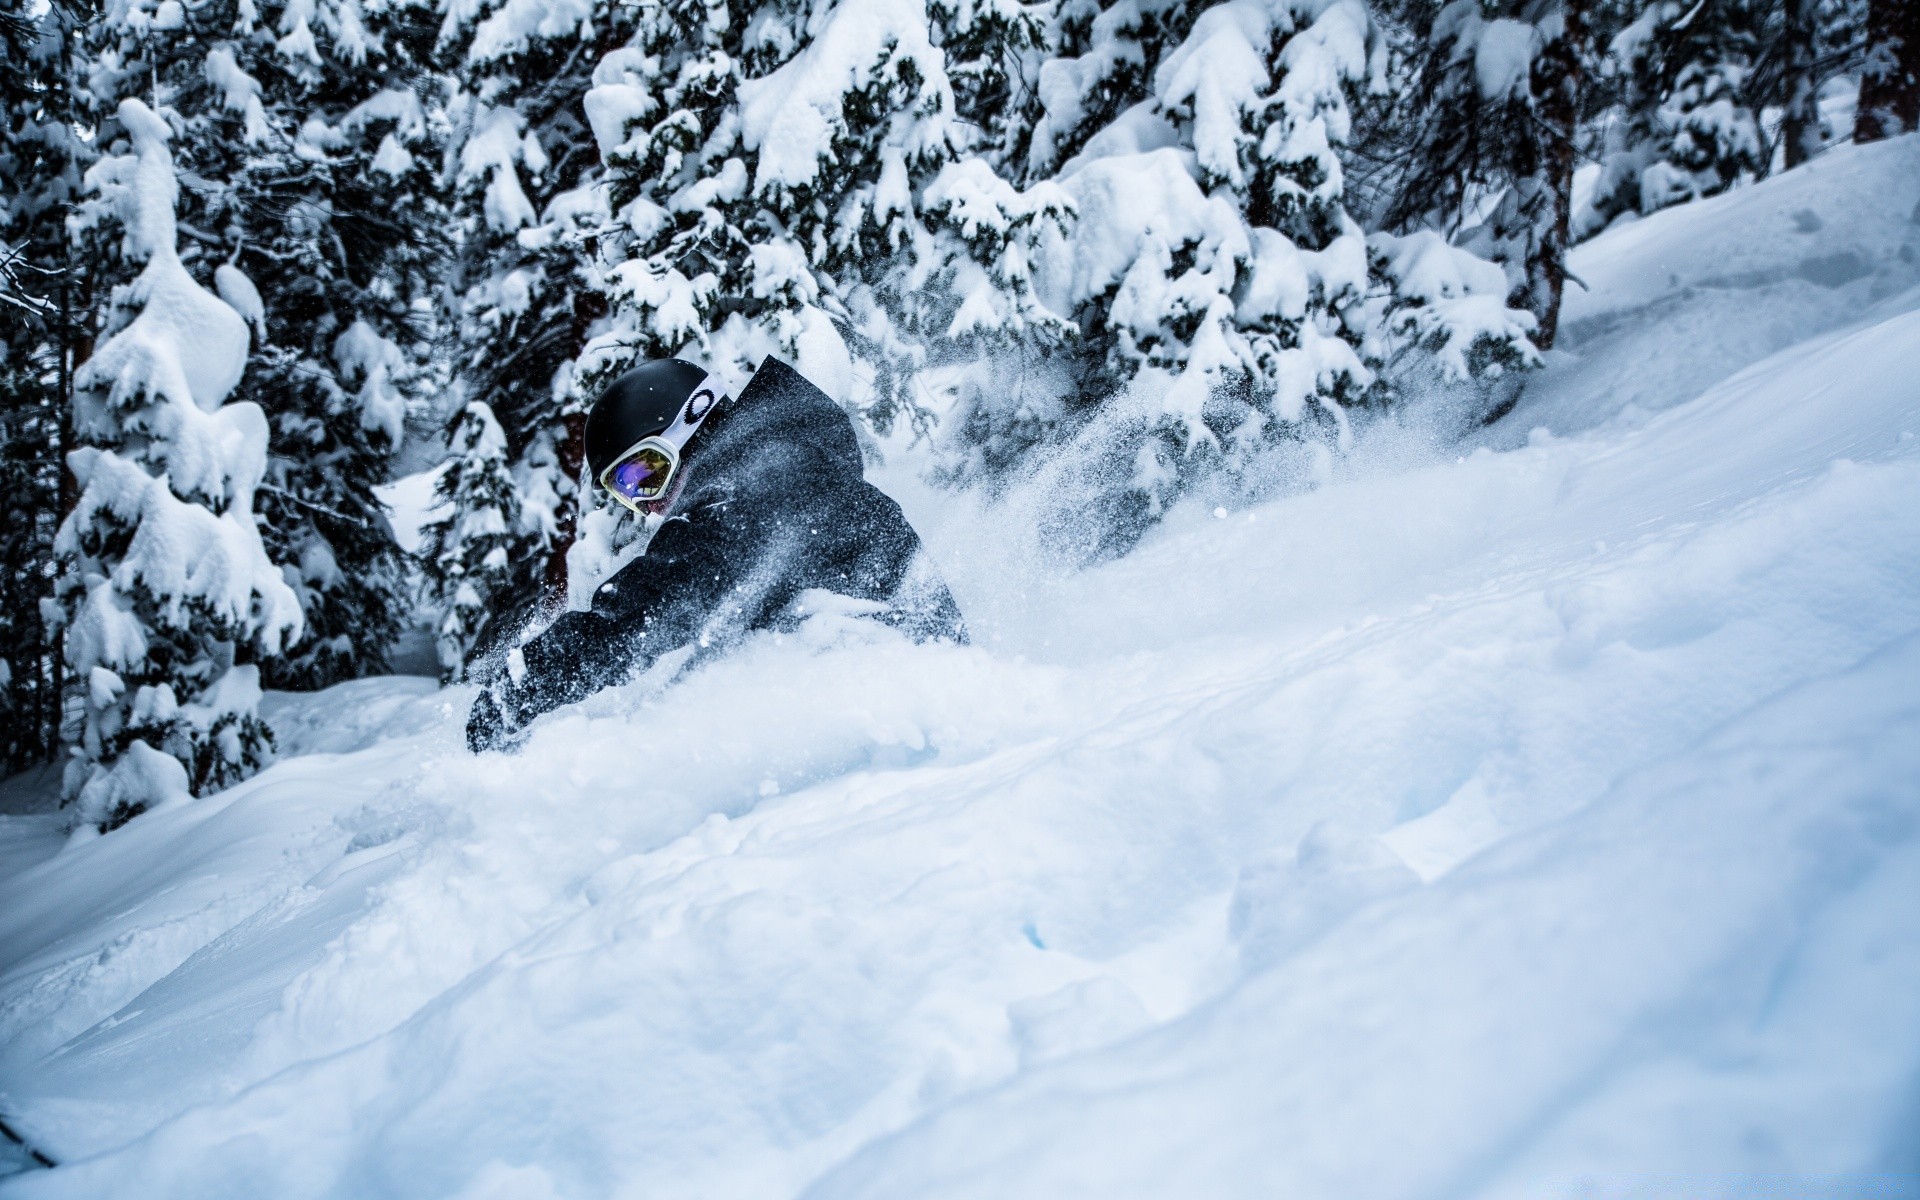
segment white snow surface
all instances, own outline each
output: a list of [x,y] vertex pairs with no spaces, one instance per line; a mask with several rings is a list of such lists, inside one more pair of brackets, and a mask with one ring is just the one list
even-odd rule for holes
[[223,795],[165,806],[104,837],[57,839],[57,813],[0,814],[0,1113],[63,1166],[0,1179],[10,1197],[1175,1197],[1910,1196],[1920,1187],[1920,258],[1920,137],[1830,154],[1780,179],[1613,230],[1580,248],[1568,340],[1510,417],[1467,448],[1376,425],[1322,486],[1241,511],[1180,509],[1130,557],[1073,575],[1051,564],[1016,495],[993,506],[919,486],[905,454],[881,478],[921,528],[974,626],[973,647],[914,646],[833,613],[671,679],[676,663],[543,720],[518,754],[469,757],[460,740],[469,690],[393,678],[265,701],[283,760]]

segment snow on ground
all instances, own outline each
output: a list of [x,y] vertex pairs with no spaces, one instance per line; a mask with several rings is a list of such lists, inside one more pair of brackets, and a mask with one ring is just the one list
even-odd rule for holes
[[1581,282],[1568,284],[1559,350],[1544,378],[1535,381],[1505,430],[1505,443],[1539,425],[1567,434],[1624,418],[1630,422],[1693,398],[1726,376],[1820,333],[1912,306],[1905,292],[1920,283],[1920,159],[1910,138],[1859,147],[1848,146],[1753,188],[1742,188],[1621,226],[1575,250],[1570,267]]
[[[1316,491],[1223,516],[1183,511],[1124,561],[1061,575],[1002,521],[892,477],[978,629],[974,648],[920,647],[831,616],[670,680],[675,664],[544,721],[519,755],[466,756],[459,743],[467,691],[390,678],[272,703],[290,757],[240,788],[62,844],[45,813],[0,817],[0,1113],[65,1165],[0,1179],[6,1197],[555,1197],[1904,1196],[1920,1193],[1920,298],[1920,294],[1920,138],[1834,153],[1781,180],[1614,230],[1583,249],[1570,348],[1484,445],[1456,457],[1405,452]],[[1851,253],[1866,269],[1808,273],[1809,256]],[[1795,241],[1802,209],[1826,232]]]

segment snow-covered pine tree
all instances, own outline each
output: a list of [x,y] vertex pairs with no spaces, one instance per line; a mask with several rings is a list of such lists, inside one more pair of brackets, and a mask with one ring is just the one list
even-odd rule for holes
[[[1023,221],[1011,261],[1032,272],[1040,268],[1045,245],[1064,236],[1074,212],[1071,196],[1044,187],[1098,134],[1126,137],[1130,125],[1151,125],[1152,76],[1162,59],[1178,46],[1205,5],[1175,0],[1069,0],[1051,7],[1007,5],[991,13],[969,14],[965,4],[948,21],[964,26],[941,38],[954,63],[957,106],[964,121],[987,131],[976,150],[1003,177],[1034,192]],[[956,481],[980,471],[995,475],[1021,463],[1042,447],[1066,438],[1113,388],[1099,354],[1052,352],[1066,341],[1078,341],[1079,330],[1071,319],[1056,330],[1037,325],[1036,336],[1009,343],[993,355],[992,369],[961,374],[954,384],[954,422],[944,438],[955,451],[947,475]],[[976,255],[986,262],[1003,257],[990,247],[979,247]],[[974,75],[993,81],[991,88],[974,85]]]
[[[811,238],[828,249],[811,253],[811,265],[823,281],[823,306],[837,315],[853,353],[873,375],[864,415],[881,433],[903,417],[920,433],[930,432],[935,381],[946,375],[962,400],[984,380],[1004,380],[1049,354],[1074,333],[1070,321],[1040,298],[1034,271],[1043,246],[1058,242],[1072,222],[1073,201],[1049,179],[1019,189],[1002,172],[1021,143],[1020,128],[999,100],[1015,92],[1014,70],[1040,37],[1035,14],[1014,4],[929,4],[924,34],[915,12],[901,14],[890,53],[914,46],[916,57],[899,59],[897,83],[880,75],[846,97],[844,128],[816,156],[818,174],[802,186],[838,216]],[[808,104],[823,105],[817,78],[844,58],[850,62],[863,34],[863,13],[851,6],[798,59],[749,87],[749,115],[791,86],[807,93]],[[769,147],[786,141],[776,121],[761,130],[756,182],[768,176]],[[929,51],[920,62],[920,38]]]
[[1911,0],[1870,0],[1866,24],[1866,42],[1854,133],[1855,142],[1869,142],[1920,130],[1920,5]]
[[83,10],[62,0],[32,13],[23,7],[0,11],[0,770],[9,771],[52,760],[58,751],[64,678],[58,638],[44,608],[54,596],[53,541],[63,505],[63,464],[72,364],[86,332],[80,282],[75,277],[65,223],[91,149],[78,135],[76,52]]
[[538,550],[537,535],[524,523],[519,489],[510,466],[504,433],[487,404],[476,400],[465,407],[452,428],[449,461],[437,484],[437,499],[445,515],[426,526],[424,551],[429,578],[444,602],[435,638],[444,680],[451,682],[462,680],[481,640],[495,623],[497,597],[508,593],[518,562]]
[[[300,0],[277,15],[296,43],[252,41],[271,135],[255,144],[203,210],[261,296],[254,318],[262,345],[240,391],[273,413],[273,453],[261,505],[273,557],[284,565],[302,601],[308,636],[266,666],[274,686],[312,688],[387,669],[386,657],[410,606],[410,570],[373,488],[390,479],[411,409],[423,405],[436,380],[427,358],[435,334],[434,303],[448,247],[431,115],[440,84],[423,70],[435,25],[424,4],[358,5],[352,0],[320,4],[310,44],[297,39]],[[245,80],[222,71],[223,111],[203,135],[228,144],[242,140]],[[223,266],[216,277],[239,297],[247,281]]]
[[[448,294],[455,337],[453,394],[484,406],[504,439],[504,461],[515,491],[514,551],[503,571],[475,574],[470,565],[489,556],[498,534],[489,530],[475,547],[457,541],[463,530],[480,530],[487,520],[453,517],[428,573],[453,591],[442,591],[441,653],[469,657],[538,607],[560,602],[566,590],[566,553],[576,534],[584,400],[573,382],[573,364],[607,305],[593,267],[607,206],[599,186],[599,157],[580,102],[599,58],[634,21],[629,6],[596,0],[557,5],[524,0],[492,4],[462,2],[447,5],[438,52],[457,87],[448,108],[451,134],[445,168],[459,244]],[[447,431],[457,459],[464,445],[487,457],[455,465],[456,476],[493,479],[498,469],[490,439],[476,435],[470,406],[454,410]],[[495,510],[492,490],[459,484],[454,493]],[[443,662],[443,668],[457,677],[464,665]]]
[[178,253],[175,207],[179,192],[165,122],[138,99],[126,99],[99,139],[113,150],[88,170],[85,181],[99,194],[81,213],[81,228],[121,233],[118,255],[143,266],[137,277],[114,289],[110,335],[76,375],[75,451],[67,458],[81,493],[57,535],[66,660],[82,691],[84,722],[67,774],[67,795],[77,801],[77,820],[110,828],[176,791],[217,791],[257,769],[271,755],[272,735],[257,715],[260,658],[276,654],[302,628],[298,599],[266,555],[255,520],[252,500],[266,468],[268,425],[257,404],[223,402],[239,382],[248,353],[245,318],[194,280]]
[[[1593,70],[1592,0],[1449,0],[1428,23],[1415,22],[1414,68],[1416,105],[1399,179],[1383,221],[1394,229],[1441,228],[1460,243],[1508,268],[1511,303],[1530,312],[1538,323],[1533,341],[1544,350],[1555,343],[1565,280],[1577,143]],[[1492,210],[1482,215],[1480,201],[1492,197]]]
[[438,83],[422,69],[437,21],[423,3],[362,4],[360,0],[212,0],[200,5],[115,6],[100,27],[95,89],[104,96],[151,93],[178,127],[175,153],[188,186],[180,215],[196,255],[223,262],[212,274],[221,294],[253,325],[257,347],[237,393],[271,414],[271,453],[260,500],[269,554],[284,566],[301,600],[309,636],[262,665],[276,686],[317,687],[382,669],[408,603],[407,566],[372,487],[389,478],[410,402],[421,393],[444,230],[428,111]]
[[[1074,312],[1082,334],[1075,346],[1082,368],[1072,393],[1122,418],[1130,466],[1105,515],[1121,547],[1196,479],[1317,428],[1336,441],[1346,438],[1348,408],[1389,398],[1381,367],[1411,355],[1460,378],[1530,361],[1529,318],[1504,306],[1505,280],[1497,270],[1431,236],[1368,238],[1345,208],[1342,149],[1351,130],[1351,99],[1384,68],[1380,33],[1360,0],[1234,0],[1203,11],[1152,74],[1149,94],[1087,137],[1059,181],[1079,213],[1069,239],[1041,273],[1039,292]],[[1005,426],[1036,425],[1027,397],[1007,395],[998,413],[974,407],[962,423],[967,439],[999,445]],[[1110,47],[1096,52],[1101,61],[1126,57]]]
[[[777,340],[777,331],[763,324],[772,314],[816,301],[819,286],[807,268],[805,251],[787,239],[755,251],[759,205],[749,198],[753,155],[740,147],[740,86],[750,66],[778,66],[806,41],[791,4],[765,5],[747,30],[719,2],[700,4],[643,3],[628,43],[606,55],[597,66],[584,104],[601,154],[614,221],[605,250],[612,268],[607,281],[617,309],[613,325],[592,343],[582,361],[583,383],[596,388],[634,362],[694,349],[739,379]],[[714,341],[723,324],[728,336]]]
[[1767,157],[1750,81],[1764,14],[1753,0],[1651,0],[1610,42],[1607,65],[1623,93],[1620,113],[1608,131],[1608,151],[1589,206],[1575,217],[1575,239],[1601,227],[1623,212],[1648,213],[1669,205],[1721,192],[1739,179],[1764,173]]
[[583,362],[600,377],[638,356],[672,353],[690,344],[736,373],[768,353],[795,354],[811,332],[829,336],[816,308],[832,314],[872,375],[864,415],[880,430],[902,417],[923,423],[926,411],[915,390],[924,369],[1011,340],[1057,338],[1063,326],[1032,294],[1028,246],[1064,216],[1057,190],[1022,194],[971,151],[994,148],[994,131],[961,113],[941,40],[951,40],[969,103],[994,104],[1013,90],[1005,63],[1030,49],[1038,34],[1038,18],[1016,5],[929,6],[921,0],[829,5],[767,4],[743,28],[728,20],[724,6],[645,5],[634,38],[602,62],[587,106],[606,161],[618,225],[630,231],[614,244],[613,284],[622,315]]

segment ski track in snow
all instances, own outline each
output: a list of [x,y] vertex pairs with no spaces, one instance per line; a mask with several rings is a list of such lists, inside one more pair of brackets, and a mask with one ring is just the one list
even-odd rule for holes
[[468,757],[459,740],[469,691],[391,678],[268,703],[287,758],[244,786],[62,844],[51,814],[0,814],[0,1110],[64,1165],[0,1179],[6,1197],[1271,1197],[1912,1195],[1920,1183],[1920,405],[1920,137],[1834,152],[1785,177],[1610,231],[1578,252],[1567,343],[1511,416],[1462,454],[1396,450],[1320,489],[1221,517],[1185,509],[1125,560],[1068,576],[987,514],[889,477],[950,576],[980,644],[921,648],[826,617],[666,683],[676,664],[544,720],[519,755]]

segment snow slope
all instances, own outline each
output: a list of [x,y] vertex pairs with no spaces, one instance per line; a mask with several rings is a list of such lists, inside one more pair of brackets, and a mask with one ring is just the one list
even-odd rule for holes
[[[1126,560],[1067,576],[991,515],[894,480],[981,634],[974,648],[916,647],[830,614],[668,683],[674,664],[545,721],[519,755],[470,758],[458,746],[466,692],[398,678],[272,701],[289,758],[242,787],[60,845],[45,814],[0,816],[0,1112],[65,1165],[0,1179],[5,1197],[336,1197],[1687,1196],[1920,1194],[1920,277],[1920,137],[1828,154],[1813,169],[1612,231],[1582,249],[1578,335],[1508,422],[1462,456],[1393,452],[1316,491],[1232,514],[1183,511]],[[1804,296],[1805,322],[1762,336],[1730,315],[1800,295],[1806,246],[1775,234],[1805,208],[1869,269]]]
[[1509,436],[1542,425],[1564,434],[1621,418],[1635,420],[1693,398],[1726,376],[1820,333],[1911,306],[1901,294],[1920,282],[1920,198],[1913,147],[1905,140],[1842,149],[1752,188],[1741,188],[1621,226],[1573,251],[1571,267],[1580,282],[1567,288],[1559,353],[1505,428]]

